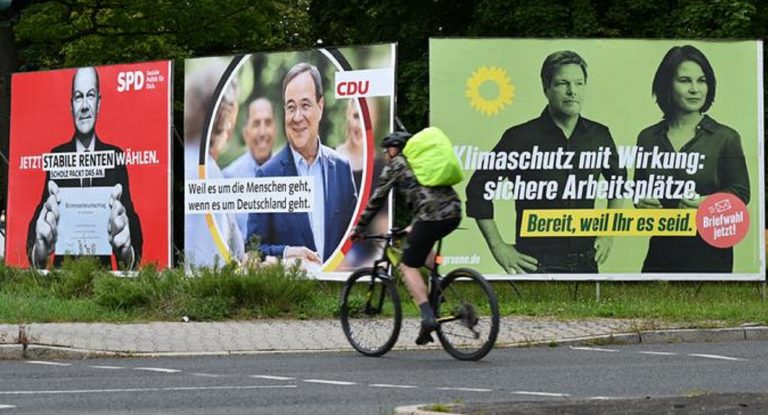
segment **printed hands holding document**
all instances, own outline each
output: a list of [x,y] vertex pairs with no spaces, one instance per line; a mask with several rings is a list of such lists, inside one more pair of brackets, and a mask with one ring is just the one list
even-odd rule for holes
[[61,201],[58,186],[55,182],[49,180],[47,186],[49,195],[42,208],[36,222],[36,237],[32,255],[33,266],[44,266],[49,255],[53,253],[56,244],[57,236],[57,230],[59,218],[59,205]]
[[134,253],[131,244],[131,237],[128,217],[124,206],[121,201],[122,191],[122,184],[116,184],[113,188],[109,203],[111,209],[109,218],[108,227],[109,241],[116,255],[117,259],[120,264],[129,269],[133,267],[134,257]]

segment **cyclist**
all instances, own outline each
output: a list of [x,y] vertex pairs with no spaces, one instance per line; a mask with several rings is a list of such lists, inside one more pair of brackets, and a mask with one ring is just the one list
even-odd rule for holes
[[394,188],[398,196],[404,199],[413,216],[412,224],[405,229],[408,233],[399,267],[407,287],[415,303],[419,306],[421,314],[421,329],[415,343],[421,345],[434,341],[431,334],[438,326],[436,319],[427,297],[427,288],[418,269],[425,265],[429,256],[430,266],[435,257],[432,251],[435,242],[449,234],[458,227],[462,215],[460,199],[451,186],[429,187],[420,185],[401,151],[412,134],[402,131],[395,131],[384,138],[381,144],[389,161],[378,179],[378,185],[370,199],[351,236],[353,241],[360,238],[364,229],[383,205],[390,190]]

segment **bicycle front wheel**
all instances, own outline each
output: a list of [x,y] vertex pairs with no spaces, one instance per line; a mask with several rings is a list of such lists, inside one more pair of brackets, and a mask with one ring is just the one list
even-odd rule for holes
[[441,324],[437,331],[439,339],[443,347],[450,355],[459,360],[479,360],[489,353],[495,344],[499,328],[499,314],[497,298],[489,283],[476,271],[469,269],[457,269],[445,276],[441,283],[441,293],[436,306],[436,314]]
[[351,345],[359,352],[367,356],[378,357],[388,352],[395,344],[400,333],[402,316],[400,299],[393,280],[387,276],[383,276],[371,268],[364,268],[354,272],[348,279],[342,291],[340,313],[341,322],[344,333]]

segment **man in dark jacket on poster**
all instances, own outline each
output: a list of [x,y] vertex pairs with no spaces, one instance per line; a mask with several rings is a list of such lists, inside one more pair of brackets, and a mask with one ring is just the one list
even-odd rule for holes
[[[60,188],[79,188],[94,187],[111,188],[109,199],[104,201],[109,211],[109,220],[105,223],[94,223],[94,232],[101,236],[104,228],[119,269],[134,269],[140,262],[142,251],[142,234],[140,222],[132,204],[127,170],[123,164],[115,163],[112,167],[103,167],[103,175],[90,176],[79,178],[51,178],[51,171],[47,171],[41,199],[30,221],[27,239],[27,251],[31,267],[47,269],[49,256],[54,253],[58,237],[71,237],[71,235],[59,235],[61,201]],[[76,69],[72,82],[71,109],[75,130],[73,138],[69,141],[52,149],[51,153],[71,153],[102,152],[115,155],[122,153],[120,148],[103,142],[96,134],[95,127],[101,103],[98,74],[94,66]],[[112,269],[111,255],[102,254],[98,255],[100,262],[108,268]],[[56,252],[54,259],[54,266],[60,265],[64,256],[62,252]],[[88,255],[88,249],[83,252],[73,252],[74,255]]]

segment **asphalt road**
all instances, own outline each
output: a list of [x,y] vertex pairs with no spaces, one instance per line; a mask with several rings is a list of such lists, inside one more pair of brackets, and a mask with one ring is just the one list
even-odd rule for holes
[[764,392],[768,383],[768,348],[765,342],[741,342],[732,343],[679,344],[511,349],[495,350],[481,362],[457,362],[441,351],[393,352],[383,358],[367,358],[353,353],[265,354],[246,356],[139,359],[100,359],[69,361],[0,361],[0,413],[71,414],[358,414],[390,414],[395,406],[434,402],[488,402],[526,400],[567,400],[572,398],[653,397],[699,394],[705,392]]

